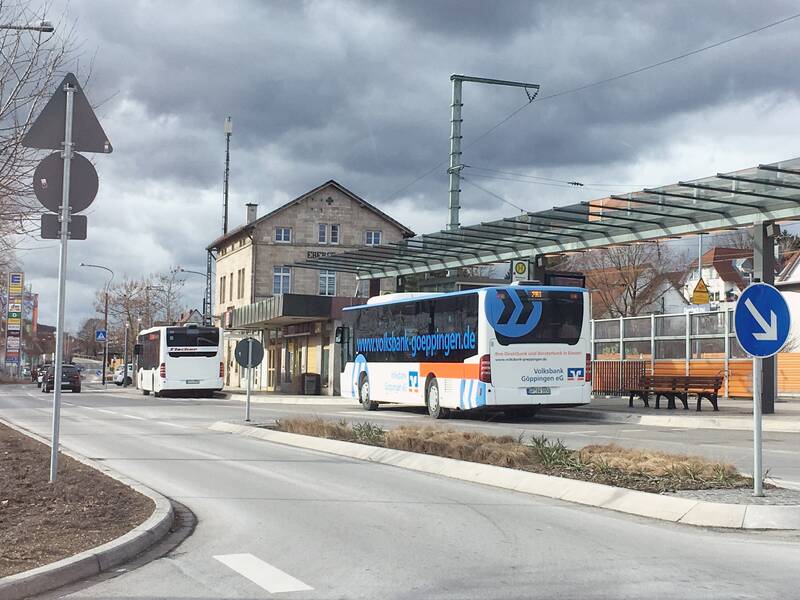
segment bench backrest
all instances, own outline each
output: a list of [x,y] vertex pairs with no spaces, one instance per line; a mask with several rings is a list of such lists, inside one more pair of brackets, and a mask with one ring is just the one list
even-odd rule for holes
[[676,375],[643,375],[640,379],[640,386],[643,388],[665,388],[679,390],[687,390],[691,391],[712,389],[716,391],[721,388],[724,378],[720,375],[716,376]]

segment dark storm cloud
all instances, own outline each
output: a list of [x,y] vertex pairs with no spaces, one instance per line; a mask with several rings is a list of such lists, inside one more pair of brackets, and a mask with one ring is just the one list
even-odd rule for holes
[[[754,28],[797,11],[794,2],[570,2],[418,0],[382,3],[337,1],[277,2],[94,2],[76,0],[68,5],[87,50],[98,49],[88,92],[94,102],[111,98],[97,109],[116,150],[99,164],[101,190],[90,218],[90,239],[76,249],[75,260],[90,256],[115,262],[122,273],[143,274],[177,265],[204,270],[203,247],[220,233],[224,116],[233,115],[230,222],[242,222],[244,202],[259,201],[261,214],[332,177],[420,231],[440,229],[446,217],[446,165],[405,189],[416,176],[447,160],[452,72],[541,83],[540,98],[670,57]],[[685,136],[685,124],[701,115],[765,99],[766,105],[796,99],[796,57],[800,47],[799,20],[635,76],[573,94],[535,102],[477,144],[471,142],[526,101],[522,89],[464,84],[464,163],[478,166],[580,179],[587,175],[628,176],[626,165],[665,153]],[[573,190],[476,178],[470,180],[498,194],[522,198],[527,208],[581,200]],[[475,220],[515,213],[513,207],[464,183],[464,214]],[[31,268],[51,277],[53,256],[37,256]],[[670,172],[669,182],[685,175]],[[731,130],[750,124],[730,123]]]

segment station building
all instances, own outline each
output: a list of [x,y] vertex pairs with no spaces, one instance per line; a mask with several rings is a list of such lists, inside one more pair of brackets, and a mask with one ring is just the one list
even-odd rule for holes
[[241,387],[245,385],[245,372],[234,360],[235,344],[245,336],[261,339],[265,349],[265,358],[260,368],[254,371],[253,388],[294,394],[304,392],[304,374],[318,374],[321,394],[338,395],[338,364],[333,341],[336,324],[344,307],[364,303],[368,297],[395,290],[395,278],[376,279],[359,282],[353,272],[296,267],[297,263],[346,251],[385,246],[414,235],[411,230],[335,181],[330,180],[260,217],[255,204],[248,204],[245,223],[212,242],[206,249],[216,254],[216,277],[213,310],[214,321],[225,329],[224,357],[226,386]]

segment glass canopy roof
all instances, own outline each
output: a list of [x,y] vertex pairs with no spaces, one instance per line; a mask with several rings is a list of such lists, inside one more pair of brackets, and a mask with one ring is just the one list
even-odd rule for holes
[[293,266],[355,273],[361,279],[412,274],[542,255],[566,253],[625,244],[668,239],[686,235],[746,227],[758,222],[800,220],[800,157],[789,160],[699,179],[535,212],[527,212],[514,217],[418,236],[394,243],[309,259]]

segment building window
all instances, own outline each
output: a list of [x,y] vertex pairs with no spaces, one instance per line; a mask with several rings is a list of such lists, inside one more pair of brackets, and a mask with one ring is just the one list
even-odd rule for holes
[[291,243],[291,235],[292,231],[290,227],[275,227],[275,241],[283,243]]
[[318,243],[323,244],[327,244],[327,224],[320,223],[318,227]]
[[219,290],[219,300],[220,304],[225,303],[226,281],[226,277],[221,275],[220,279]]
[[336,271],[322,270],[319,273],[319,295],[326,296],[335,296],[336,292]]
[[231,271],[229,279],[229,301],[233,301],[234,297],[234,275]]
[[376,246],[381,244],[381,231],[373,231],[370,230],[366,231],[365,240],[366,245],[371,246]]
[[290,267],[273,267],[273,294],[280,294],[289,293],[291,288],[291,271]]
[[238,270],[237,291],[237,296],[240,300],[244,297],[245,283],[245,269],[243,268]]
[[330,227],[330,244],[340,244],[340,224],[332,224]]

